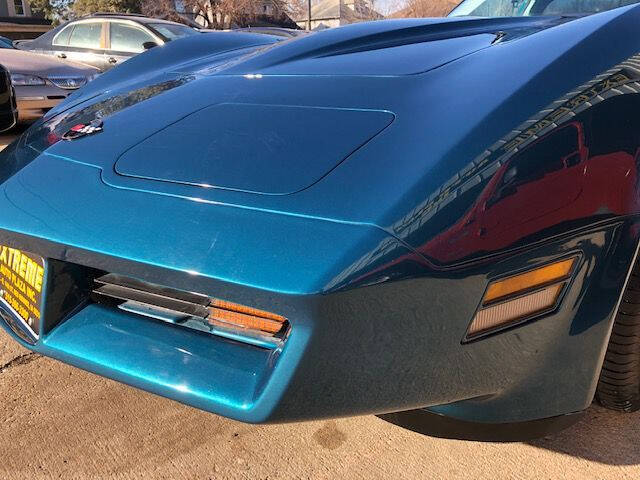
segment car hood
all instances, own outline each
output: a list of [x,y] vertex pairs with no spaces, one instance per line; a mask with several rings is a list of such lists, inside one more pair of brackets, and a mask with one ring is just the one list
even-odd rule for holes
[[52,57],[21,50],[7,49],[0,49],[0,64],[4,65],[10,72],[15,73],[35,74],[42,77],[71,75],[84,76],[94,75],[98,70],[88,66],[80,64],[60,61]]
[[[221,242],[231,249],[220,258],[237,258],[228,277],[276,256],[288,258],[287,249],[306,247],[297,222],[312,218],[320,228],[303,232],[324,239],[335,235],[327,225],[342,224],[348,230],[375,227],[418,249],[463,216],[500,164],[483,162],[485,152],[520,124],[525,125],[555,101],[638,52],[633,42],[609,49],[610,40],[632,35],[640,13],[640,7],[630,7],[574,20],[560,25],[533,19],[503,23],[485,20],[385,22],[341,28],[279,43],[263,37],[229,33],[205,34],[152,49],[120,65],[79,90],[0,154],[0,192],[15,211],[15,222],[4,227],[57,241],[130,258],[139,258],[140,239],[169,234],[189,252],[208,251],[211,242]],[[464,38],[476,38],[465,54],[430,47]],[[244,255],[232,253],[231,246],[241,234],[257,242]],[[202,272],[199,259],[178,258],[174,267]],[[64,141],[62,137],[74,127],[94,121],[95,128],[75,130],[91,134]],[[345,258],[358,259],[363,250],[353,254],[341,234],[330,245],[339,244]],[[145,263],[167,256],[167,250],[144,249]],[[368,250],[375,259],[384,256],[388,245],[376,239],[376,249]],[[349,74],[345,62],[340,63],[342,55],[351,55],[354,63]],[[345,277],[327,271],[332,286]],[[282,247],[282,253],[266,252],[265,245]],[[595,45],[612,55],[593,55]],[[308,252],[318,259],[326,253]],[[312,60],[324,63],[322,72]]]
[[[314,184],[382,132],[394,121],[396,113],[388,108],[373,108],[360,100],[353,88],[366,88],[365,83],[412,76],[429,71],[493,45],[507,36],[517,38],[558,23],[548,19],[429,19],[378,22],[335,29],[283,42],[255,44],[260,36],[235,33],[214,33],[181,40],[151,51],[119,67],[119,75],[106,74],[81,91],[82,102],[55,120],[55,135],[61,137],[73,124],[92,122],[98,114],[104,122],[104,135],[114,139],[109,148],[111,163],[107,168],[122,176],[158,182],[272,195],[293,194]],[[172,50],[197,51],[203,42],[213,42],[221,52],[188,59]],[[147,67],[147,77],[133,74],[139,63],[153,63],[156,58],[158,63],[171,60],[176,63],[159,67],[158,75],[153,75],[153,66]],[[166,100],[148,112],[149,100],[161,95]],[[331,88],[331,78],[344,80]],[[333,101],[319,100],[322,95],[333,96]],[[60,150],[76,150],[75,146],[63,145]],[[53,119],[63,105],[47,117]]]

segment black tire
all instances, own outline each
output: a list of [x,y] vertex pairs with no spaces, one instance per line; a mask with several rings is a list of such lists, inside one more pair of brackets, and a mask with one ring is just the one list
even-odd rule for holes
[[596,392],[596,398],[600,404],[609,409],[625,412],[632,412],[640,409],[640,260],[635,265],[622,298],[614,323],[611,336],[601,372]]

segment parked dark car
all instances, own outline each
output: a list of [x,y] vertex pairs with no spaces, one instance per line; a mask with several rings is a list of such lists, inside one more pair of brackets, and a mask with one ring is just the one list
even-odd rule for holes
[[0,65],[0,132],[5,131],[13,127],[17,121],[17,107],[14,90],[9,71],[4,66]]
[[91,15],[62,25],[31,41],[16,43],[17,48],[55,56],[62,59],[66,59],[91,65],[105,71],[152,47],[162,45],[172,40],[199,33],[195,29],[178,23],[131,14],[110,14],[105,13]]
[[287,28],[277,27],[246,27],[237,29],[234,31],[253,33],[265,34],[272,35],[280,37],[290,38],[297,37],[308,34],[309,32],[305,30],[300,30]]

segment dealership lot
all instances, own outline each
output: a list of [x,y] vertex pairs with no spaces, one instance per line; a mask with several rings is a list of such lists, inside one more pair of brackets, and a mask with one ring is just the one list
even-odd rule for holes
[[[511,479],[640,479],[640,413],[622,416],[595,406],[590,409],[582,422],[554,437],[528,443],[502,444],[463,442],[430,438],[401,429],[372,416],[295,424],[257,426],[243,424],[193,409],[27,352],[0,330],[0,421],[3,435],[0,439],[0,479],[64,478],[239,478],[387,478],[472,479],[485,477]],[[0,136],[0,145],[7,145],[15,136],[14,132]]]

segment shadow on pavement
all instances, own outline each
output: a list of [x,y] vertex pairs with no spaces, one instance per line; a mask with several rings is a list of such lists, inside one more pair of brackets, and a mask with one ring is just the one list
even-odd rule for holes
[[640,465],[640,412],[628,414],[610,411],[594,404],[586,413],[584,419],[577,424],[553,436],[529,442],[533,446],[609,465]]

